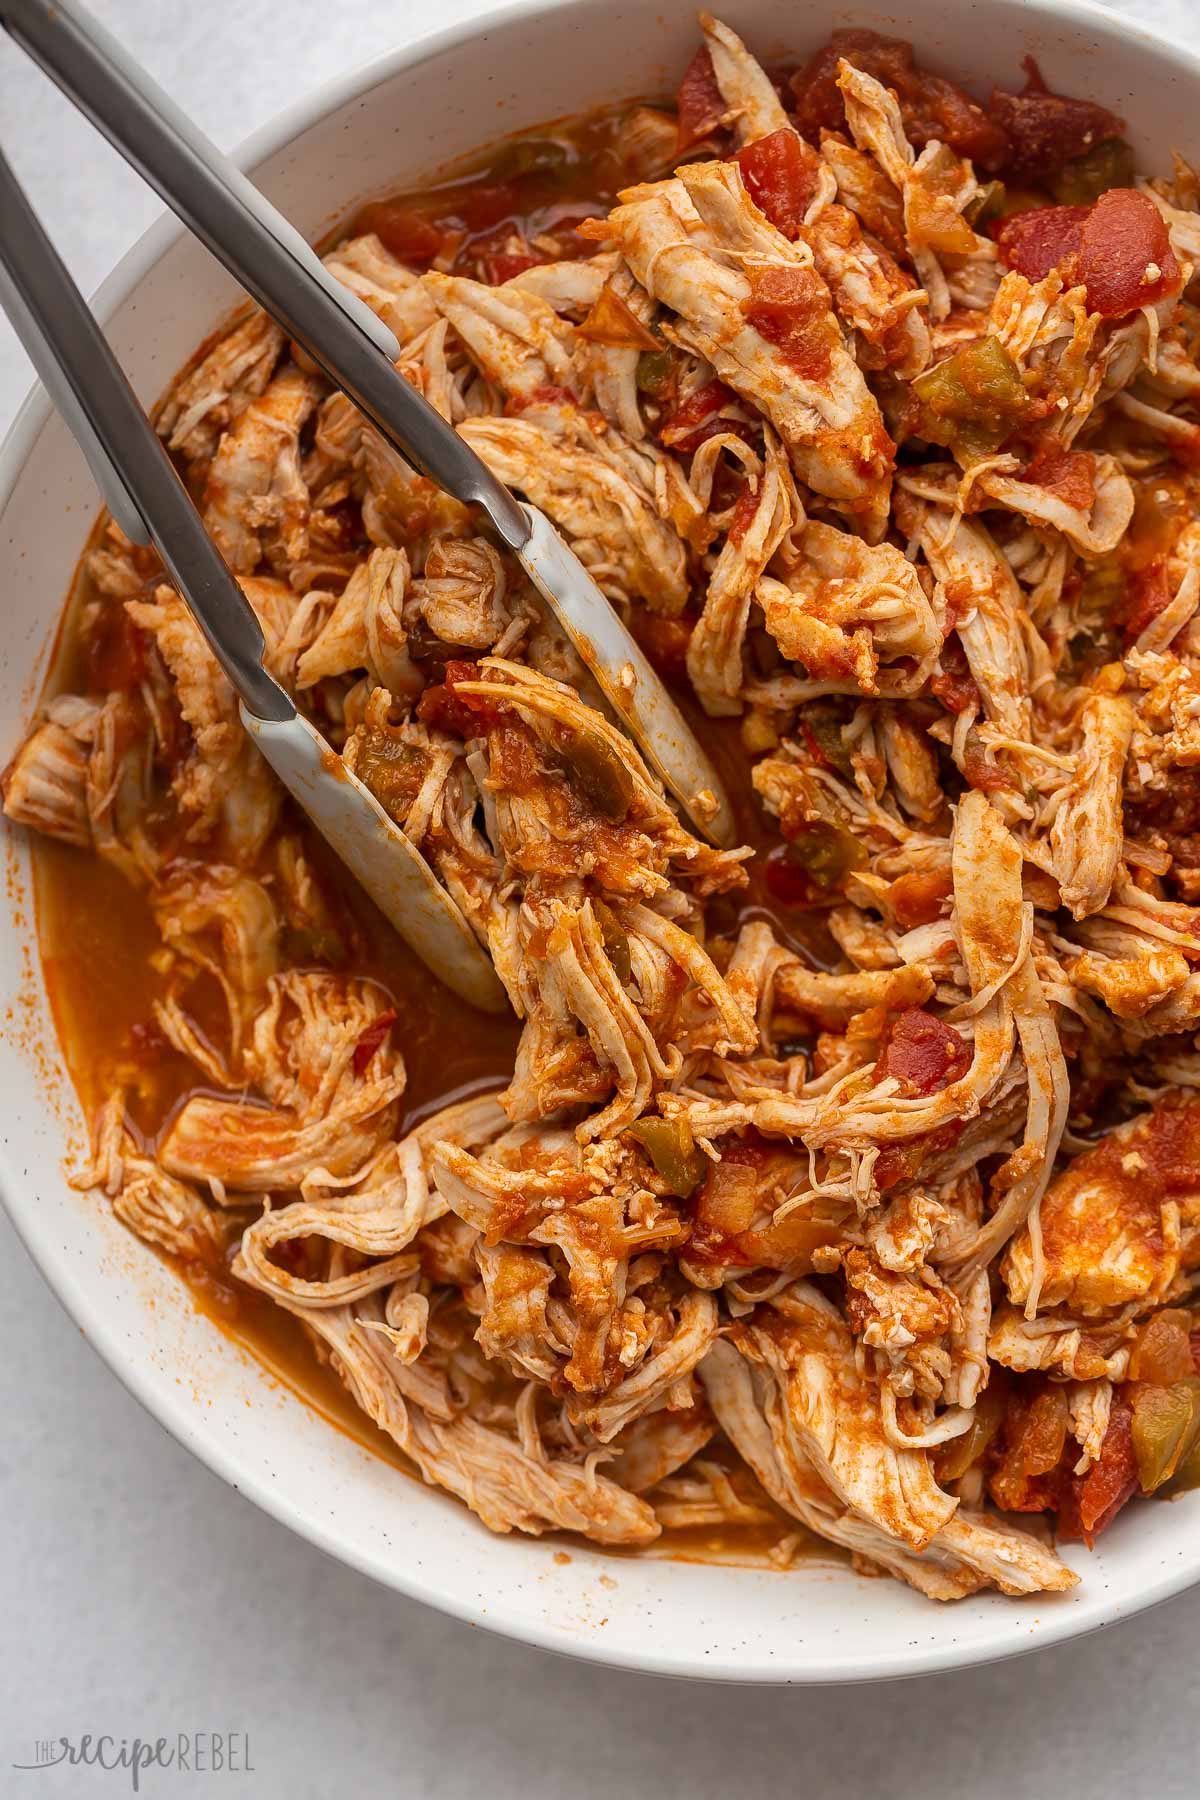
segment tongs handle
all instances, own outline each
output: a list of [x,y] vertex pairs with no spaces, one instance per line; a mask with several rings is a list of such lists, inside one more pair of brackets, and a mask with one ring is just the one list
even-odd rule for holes
[[101,331],[0,151],[0,298],[38,372],[80,444],[116,518],[134,542],[154,542],[176,587],[191,600],[198,620],[223,670],[256,716],[279,723],[295,716],[294,704],[263,667],[264,637],[256,616],[209,537],[194,506]]
[[300,235],[83,8],[62,0],[0,0],[0,22],[241,284],[419,471],[461,500],[481,505],[507,546],[518,551],[529,538],[529,522],[511,494],[461,438],[392,366],[401,351],[393,334],[368,308],[333,279]]

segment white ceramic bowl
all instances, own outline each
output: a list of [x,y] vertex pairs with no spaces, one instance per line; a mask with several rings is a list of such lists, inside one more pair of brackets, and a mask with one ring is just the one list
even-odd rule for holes
[[[62,1162],[84,1142],[80,1114],[56,1045],[37,962],[27,848],[10,838],[11,927],[0,935],[0,1011],[9,1022],[0,1042],[0,1183],[16,1227],[66,1309],[120,1378],[182,1443],[272,1515],[355,1568],[460,1617],[544,1647],[650,1672],[761,1682],[828,1682],[915,1674],[1014,1654],[1114,1622],[1200,1579],[1200,1497],[1130,1508],[1096,1553],[1070,1552],[1084,1579],[1073,1595],[1020,1602],[987,1596],[940,1608],[894,1582],[857,1578],[841,1567],[808,1564],[789,1574],[609,1557],[524,1537],[494,1538],[458,1503],[403,1476],[324,1423],[195,1312],[181,1283],[96,1200],[67,1187]],[[359,198],[420,179],[498,135],[613,99],[670,90],[697,45],[691,8],[616,0],[571,0],[566,4],[520,4],[383,58],[298,104],[247,144],[240,159],[281,208],[314,237]],[[924,58],[980,88],[1019,82],[1019,57],[1033,50],[1051,85],[1099,99],[1125,116],[1145,168],[1167,168],[1172,148],[1191,149],[1200,96],[1198,61],[1081,0],[910,1],[905,11],[779,8],[769,0],[740,0],[721,10],[761,53],[799,55],[841,23],[868,24],[914,39]],[[0,456],[0,581],[6,622],[0,664],[1,764],[18,740],[40,686],[60,606],[98,501],[82,460],[40,392],[28,400]],[[194,241],[166,220],[148,232],[100,291],[97,308],[143,400],[151,403],[236,299],[233,284]]]

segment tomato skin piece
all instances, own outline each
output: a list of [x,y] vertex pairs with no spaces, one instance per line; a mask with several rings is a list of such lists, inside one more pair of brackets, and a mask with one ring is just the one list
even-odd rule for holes
[[353,1071],[358,1077],[364,1075],[375,1054],[382,1045],[398,1015],[396,1008],[390,1008],[381,1013],[364,1029],[355,1046],[352,1056]]
[[687,68],[677,90],[676,103],[678,126],[678,148],[682,150],[710,135],[720,125],[727,109],[717,82],[711,55],[706,45],[702,45]]
[[1047,89],[1034,58],[1027,56],[1023,63],[1027,76],[1026,88],[1020,95],[993,88],[988,107],[989,118],[1006,134],[1009,147],[1004,170],[1012,179],[1032,183],[1043,180],[1103,141],[1123,136],[1125,121],[1097,103],[1054,93]]
[[790,240],[795,241],[799,236],[805,212],[816,190],[817,173],[814,154],[793,129],[784,127],[743,147],[735,157],[749,195],[761,212]]

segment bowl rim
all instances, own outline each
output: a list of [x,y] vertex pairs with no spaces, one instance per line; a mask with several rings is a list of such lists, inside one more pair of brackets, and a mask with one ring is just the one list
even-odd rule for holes
[[[1200,1539],[1192,1562],[1162,1569],[1133,1596],[1096,1597],[1084,1618],[1073,1608],[1054,1609],[1054,1618],[1040,1620],[1036,1636],[997,1624],[994,1637],[964,1646],[950,1629],[940,1643],[870,1657],[827,1650],[818,1664],[715,1663],[690,1651],[611,1648],[598,1636],[583,1640],[558,1625],[486,1609],[398,1561],[358,1549],[321,1521],[300,1511],[285,1492],[242,1465],[238,1452],[171,1391],[154,1385],[149,1367],[128,1356],[119,1329],[91,1304],[73,1273],[72,1261],[38,1238],[35,1212],[14,1202],[22,1187],[6,1141],[0,1141],[0,1201],[23,1246],[65,1312],[117,1379],[165,1431],[232,1488],[272,1518],[334,1559],[381,1584],[475,1627],[550,1652],[605,1666],[661,1676],[751,1685],[839,1685],[908,1678],[1003,1661],[1097,1632],[1160,1603],[1200,1582]],[[366,59],[299,96],[244,139],[229,155],[237,168],[249,169],[277,153],[327,115],[394,77],[518,23],[573,10],[582,0],[508,0],[504,3]],[[1159,51],[1200,86],[1200,54],[1096,0],[1000,0],[1030,24],[1090,27],[1111,39],[1142,42]],[[187,229],[167,210],[138,237],[91,296],[91,307],[103,325]],[[52,415],[50,398],[35,379],[0,446],[0,515],[7,506],[15,483]]]

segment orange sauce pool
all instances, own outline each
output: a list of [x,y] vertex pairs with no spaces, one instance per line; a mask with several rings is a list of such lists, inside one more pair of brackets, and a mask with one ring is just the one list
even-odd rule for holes
[[[32,846],[38,932],[48,996],[68,1069],[90,1120],[115,1087],[125,1090],[130,1120],[151,1150],[181,1100],[196,1087],[194,1067],[162,1041],[152,1009],[163,988],[153,960],[162,946],[147,897],[107,863],[83,851],[38,836]],[[513,239],[556,241],[561,255],[588,255],[592,247],[572,230],[578,219],[605,210],[625,179],[613,149],[618,113],[609,110],[565,128],[556,125],[507,144],[479,175],[420,196],[375,202],[360,211],[348,231],[375,230],[397,254],[419,261],[439,254],[448,263],[501,280],[510,272]],[[481,1015],[437,985],[288,801],[283,822],[303,837],[306,853],[351,926],[353,971],[379,981],[395,1007],[408,1078],[401,1132],[457,1096],[503,1086],[510,1076],[519,1033],[516,1019]],[[196,1308],[329,1422],[403,1472],[414,1473],[398,1447],[358,1409],[294,1317],[223,1273],[167,1258],[187,1283]],[[797,1554],[832,1554],[783,1513],[770,1522],[721,1531],[693,1528],[665,1533],[650,1553],[692,1560],[769,1565],[781,1538],[797,1538]],[[677,695],[701,731],[734,800],[741,840],[765,849],[779,842],[753,795],[737,720],[709,720],[678,686]],[[821,961],[821,928],[799,911],[775,909],[754,866],[749,889],[712,924],[715,930],[734,930],[740,918],[769,916],[784,940],[798,940]],[[96,598],[81,575],[68,607],[47,692],[86,690],[89,664],[75,632],[81,601]],[[719,1441],[712,1454],[730,1454]]]

